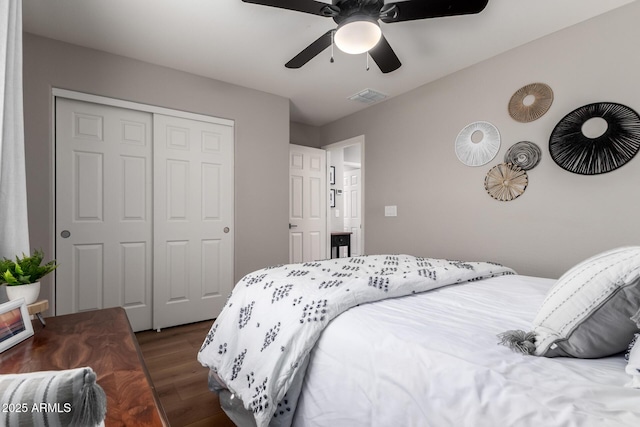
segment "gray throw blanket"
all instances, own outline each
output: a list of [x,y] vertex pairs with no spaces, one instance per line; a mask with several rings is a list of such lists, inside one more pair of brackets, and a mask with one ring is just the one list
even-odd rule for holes
[[309,353],[324,329],[333,318],[350,308],[360,304],[422,292],[448,285],[515,273],[510,269],[497,264],[484,262],[467,262],[422,258],[406,255],[379,255],[335,259],[267,268],[247,275],[237,284],[225,307],[208,334],[197,357],[202,365],[210,368],[233,394],[242,401],[245,408],[253,412],[257,427],[266,427],[273,420],[285,417],[288,421],[273,423],[287,426],[295,409],[297,396],[288,395],[287,391],[299,393],[298,383],[294,390],[289,390],[299,371],[304,374]]

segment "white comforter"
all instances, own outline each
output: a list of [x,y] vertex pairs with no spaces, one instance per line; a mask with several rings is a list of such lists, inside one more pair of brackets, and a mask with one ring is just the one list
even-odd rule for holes
[[339,316],[325,330],[311,354],[307,372],[293,422],[294,427],[454,427],[640,427],[640,390],[623,387],[631,378],[625,372],[626,362],[622,356],[591,360],[526,356],[499,345],[496,335],[509,329],[528,329],[553,280],[518,276],[503,276],[472,283],[446,287],[412,296],[362,305]]
[[[228,302],[209,333],[198,355],[198,361],[214,371],[228,389],[241,399],[247,409],[252,410],[258,427],[267,427],[279,404],[284,402],[286,393],[299,370],[304,368],[308,355],[324,329],[334,317],[359,304],[426,291],[451,284],[514,273],[511,269],[493,263],[452,261],[420,258],[407,255],[380,255],[328,260],[311,263],[281,266],[257,271],[248,275],[237,284]],[[352,340],[360,339],[357,332]]]

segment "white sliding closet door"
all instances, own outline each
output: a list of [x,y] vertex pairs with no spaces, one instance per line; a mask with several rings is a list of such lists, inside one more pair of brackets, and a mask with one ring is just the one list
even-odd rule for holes
[[117,306],[125,308],[134,331],[163,328],[217,317],[233,287],[234,197],[233,169],[234,131],[232,122],[201,116],[180,118],[147,111],[111,106],[56,97],[56,258],[60,266],[56,271],[56,315]]
[[233,220],[234,189],[233,182],[233,126],[202,122],[155,114],[154,119],[154,298],[154,329],[215,318],[219,314],[233,286],[233,243],[234,239]]
[[151,329],[152,324],[152,263],[152,187],[151,183],[152,115],[148,113],[84,102],[57,98],[56,104],[56,258],[59,264],[56,274],[56,311],[57,315],[117,306],[125,307],[133,330]]

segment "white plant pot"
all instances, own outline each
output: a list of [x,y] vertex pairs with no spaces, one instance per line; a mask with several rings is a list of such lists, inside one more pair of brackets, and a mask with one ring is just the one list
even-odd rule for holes
[[40,291],[40,282],[36,282],[31,284],[23,285],[5,286],[7,294],[8,300],[15,300],[20,298],[24,298],[26,304],[31,304],[37,301]]

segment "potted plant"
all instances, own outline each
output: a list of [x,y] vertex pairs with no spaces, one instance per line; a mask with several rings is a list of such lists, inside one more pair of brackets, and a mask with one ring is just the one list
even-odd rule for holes
[[40,290],[40,279],[50,273],[57,268],[56,260],[53,260],[43,265],[42,262],[44,255],[42,251],[35,250],[32,256],[22,254],[22,258],[16,257],[15,261],[5,258],[0,261],[0,285],[6,284],[7,295],[10,301],[20,298],[25,298],[26,304],[32,304],[37,300]]

